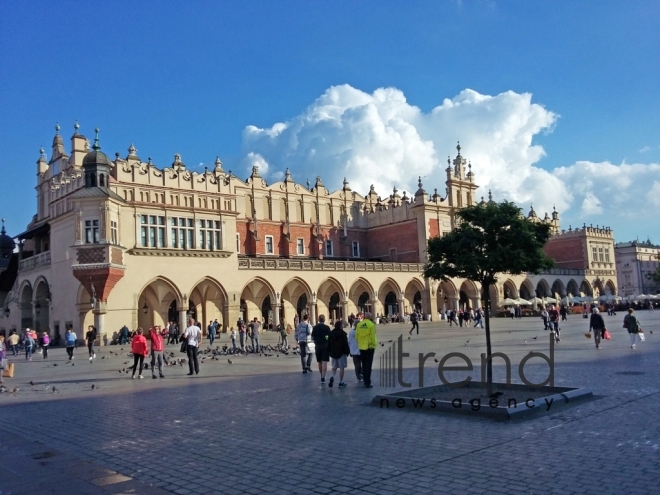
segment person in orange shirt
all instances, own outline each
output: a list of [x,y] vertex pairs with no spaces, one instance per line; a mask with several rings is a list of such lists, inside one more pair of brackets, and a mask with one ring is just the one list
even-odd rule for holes
[[132,340],[131,347],[134,358],[133,373],[131,378],[134,379],[139,364],[139,370],[138,379],[143,379],[142,372],[144,364],[144,359],[148,354],[148,348],[146,339],[143,334],[143,330],[140,326]]

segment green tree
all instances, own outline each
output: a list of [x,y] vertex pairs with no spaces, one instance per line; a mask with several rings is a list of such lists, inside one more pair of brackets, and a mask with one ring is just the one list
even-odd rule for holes
[[515,204],[506,201],[502,203],[489,202],[467,207],[457,212],[457,228],[443,236],[430,239],[427,246],[428,260],[425,270],[425,277],[446,281],[452,278],[464,278],[481,283],[484,306],[487,355],[487,392],[490,396],[492,390],[492,360],[489,309],[490,311],[490,287],[497,284],[499,274],[537,273],[542,270],[554,267],[554,262],[543,252],[543,246],[551,236],[550,225],[535,223],[523,217],[520,210]]
[[660,267],[659,265],[653,273],[646,274],[648,275],[646,276],[656,284],[656,285],[660,285]]

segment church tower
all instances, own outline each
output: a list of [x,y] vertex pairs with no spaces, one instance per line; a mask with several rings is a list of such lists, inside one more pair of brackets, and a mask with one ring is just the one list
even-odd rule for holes
[[453,168],[451,159],[448,157],[448,166],[446,170],[447,176],[446,184],[449,202],[449,206],[453,208],[461,208],[475,204],[476,200],[475,194],[478,187],[474,182],[474,175],[472,171],[471,163],[467,163],[465,159],[461,154],[461,147],[459,142],[456,147],[457,151],[457,155],[453,162]]

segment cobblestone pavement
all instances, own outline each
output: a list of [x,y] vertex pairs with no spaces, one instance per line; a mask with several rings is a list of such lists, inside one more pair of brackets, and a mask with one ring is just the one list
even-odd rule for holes
[[[186,377],[187,367],[167,367],[165,380],[151,380],[149,370],[143,380],[131,380],[118,372],[129,358],[115,346],[102,348],[93,364],[86,361],[86,349],[78,349],[74,367],[66,362],[64,349],[53,349],[47,362],[37,355],[31,363],[16,359],[16,378],[6,380],[8,388],[21,390],[0,395],[0,494],[36,493],[40,494],[129,493],[309,494],[538,493],[656,493],[660,478],[660,427],[657,419],[660,402],[660,313],[639,313],[648,340],[631,351],[627,333],[621,326],[622,315],[605,318],[614,337],[598,351],[584,335],[588,321],[574,315],[562,327],[562,342],[555,347],[555,385],[589,387],[599,400],[523,422],[500,423],[485,419],[370,406],[370,399],[384,389],[378,387],[378,356],[403,332],[404,350],[414,356],[404,362],[406,380],[417,381],[416,353],[462,351],[473,360],[478,378],[478,358],[486,346],[481,329],[448,327],[445,322],[421,324],[421,334],[408,338],[408,326],[394,324],[378,327],[380,345],[375,358],[374,389],[359,387],[350,367],[346,390],[321,386],[318,372],[303,376],[297,356],[252,356],[204,362],[199,377]],[[494,351],[506,352],[512,360],[514,381],[518,381],[517,363],[532,350],[548,353],[548,340],[538,318],[517,320],[494,320]],[[548,372],[546,363],[529,365],[529,378],[541,382]],[[426,361],[425,385],[440,383],[433,359]],[[271,333],[263,341],[273,344],[278,338]],[[504,377],[504,369],[496,364],[496,377]]]

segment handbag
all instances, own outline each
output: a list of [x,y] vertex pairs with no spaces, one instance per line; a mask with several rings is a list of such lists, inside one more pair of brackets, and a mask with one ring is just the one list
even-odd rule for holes
[[591,339],[592,338],[592,334],[590,333],[585,333],[584,335],[587,339]]
[[183,338],[181,342],[180,351],[180,352],[185,353],[187,353],[188,343],[187,338]]
[[611,335],[607,329],[605,329],[603,335],[605,340],[611,340]]

